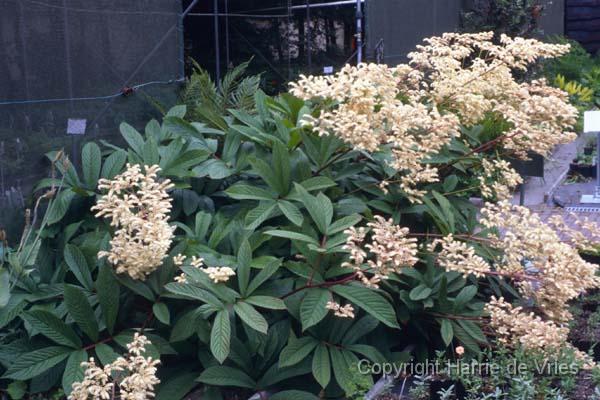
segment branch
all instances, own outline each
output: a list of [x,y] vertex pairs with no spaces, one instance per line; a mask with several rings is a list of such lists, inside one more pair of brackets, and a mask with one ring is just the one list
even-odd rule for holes
[[328,281],[317,284],[308,284],[292,291],[280,297],[282,300],[295,294],[299,292],[310,288],[314,288],[331,287],[336,285],[340,285],[352,281],[357,277],[357,273],[354,273],[346,277],[335,281]]

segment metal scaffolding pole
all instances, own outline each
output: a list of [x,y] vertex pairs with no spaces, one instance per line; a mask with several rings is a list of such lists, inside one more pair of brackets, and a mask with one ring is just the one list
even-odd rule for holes
[[226,65],[227,69],[229,69],[230,63],[230,52],[229,25],[229,6],[228,4],[229,0],[225,0],[225,30],[226,52]]
[[307,62],[308,72],[311,73],[312,67],[312,34],[311,27],[310,0],[306,0],[306,44]]
[[219,15],[218,0],[214,0],[214,24],[215,46],[215,60],[216,64],[215,69],[215,75],[216,81],[218,86],[220,86],[221,67],[220,62],[220,46],[219,19]]
[[363,17],[361,4],[361,0],[356,0],[356,25],[357,33],[356,31],[357,55],[357,65],[361,63],[363,58],[363,44],[362,31],[363,33],[362,24],[362,19]]
[[293,30],[292,25],[292,0],[287,0],[287,36],[286,40],[287,50],[287,58],[288,80],[291,80],[292,76],[291,67],[291,38]]

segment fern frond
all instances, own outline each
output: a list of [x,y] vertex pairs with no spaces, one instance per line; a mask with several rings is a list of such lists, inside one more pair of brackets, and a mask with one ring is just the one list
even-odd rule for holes
[[232,94],[231,102],[233,107],[249,111],[253,110],[255,107],[254,95],[258,90],[260,86],[261,79],[260,75],[255,75],[244,78],[239,84],[236,91]]

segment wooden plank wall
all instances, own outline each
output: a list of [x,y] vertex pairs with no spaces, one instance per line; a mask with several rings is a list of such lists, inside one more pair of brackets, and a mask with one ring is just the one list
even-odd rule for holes
[[565,27],[566,35],[570,38],[578,41],[589,51],[594,54],[600,50],[600,0],[566,0],[565,15]]

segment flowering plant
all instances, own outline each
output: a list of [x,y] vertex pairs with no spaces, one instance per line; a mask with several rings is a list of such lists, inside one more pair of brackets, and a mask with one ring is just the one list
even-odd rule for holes
[[[539,81],[521,83],[514,74],[540,58],[561,55],[568,47],[509,37],[494,45],[491,34],[449,34],[430,39],[411,56],[411,63],[393,68],[379,65],[349,66],[333,77],[302,77],[287,94],[272,98],[259,91],[254,96],[256,113],[232,109],[216,128],[186,119],[186,107],[174,107],[160,122],[150,121],[143,134],[124,123],[120,129],[128,148],[89,144],[83,149],[83,180],[72,167],[63,171],[67,194],[44,234],[43,252],[34,273],[19,285],[8,306],[0,310],[0,326],[40,339],[32,347],[18,347],[12,337],[0,346],[0,363],[7,367],[4,378],[25,381],[66,368],[62,383],[67,394],[83,386],[72,386],[74,376],[86,377],[81,363],[96,355],[102,366],[85,364],[92,372],[109,371],[116,354],[140,329],[152,343],[145,348],[166,370],[155,393],[158,399],[180,399],[192,390],[228,395],[232,390],[245,397],[280,390],[273,398],[290,399],[292,395],[338,397],[354,390],[352,372],[361,357],[376,362],[397,362],[429,356],[436,349],[464,348],[463,358],[476,355],[497,329],[499,340],[509,346],[519,342],[532,352],[551,355],[565,348],[568,301],[598,284],[595,266],[580,259],[576,250],[528,210],[502,202],[520,180],[505,158],[523,157],[532,150],[546,156],[556,144],[571,140],[577,115],[566,94]],[[468,199],[475,195],[489,201],[481,211]]]

